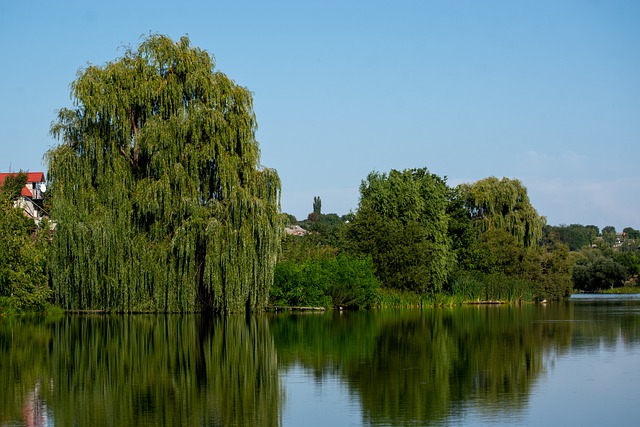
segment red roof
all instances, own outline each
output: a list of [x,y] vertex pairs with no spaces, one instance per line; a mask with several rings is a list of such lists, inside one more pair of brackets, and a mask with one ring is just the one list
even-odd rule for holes
[[[45,181],[45,176],[43,172],[26,172],[27,176],[27,184],[32,183],[37,183]],[[0,173],[0,186],[4,185],[5,179],[9,176],[15,176],[19,173]],[[21,189],[21,195],[27,197],[32,197],[33,195],[30,189],[26,186]]]
[[[36,183],[45,181],[45,176],[43,172],[26,172],[27,176],[27,183],[31,183],[34,182]],[[17,173],[0,173],[0,185],[3,185],[6,178],[6,177],[11,176],[15,176],[19,174]]]

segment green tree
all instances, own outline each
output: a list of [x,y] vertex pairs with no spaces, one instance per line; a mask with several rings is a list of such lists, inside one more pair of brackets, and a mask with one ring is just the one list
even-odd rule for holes
[[626,238],[636,240],[640,240],[640,231],[632,228],[633,227],[627,227],[623,229],[623,232],[626,236]]
[[519,180],[504,178],[500,180],[494,177],[489,177],[471,184],[463,184],[459,186],[460,195],[463,199],[468,210],[473,223],[477,230],[481,233],[494,229],[502,229],[513,235],[523,247],[532,247],[538,243],[542,237],[542,230],[546,220],[543,216],[540,216],[530,202],[526,189]]
[[448,233],[452,241],[452,247],[457,261],[458,271],[463,270],[472,270],[474,261],[474,250],[478,241],[478,234],[474,228],[469,211],[465,206],[464,200],[460,197],[459,188],[451,188],[449,196],[449,202],[447,206],[447,214],[449,218],[448,227]]
[[258,143],[255,139],[256,122],[250,92],[215,69],[211,55],[191,46],[187,36],[175,42],[161,35],[146,38],[136,50],[128,49],[122,58],[102,66],[88,66],[71,86],[75,109],[61,109],[51,133],[63,143],[48,152],[50,186],[53,197],[51,216],[57,222],[51,270],[56,299],[64,308],[126,311],[200,311],[233,312],[253,309],[266,303],[283,229],[279,210],[280,182],[276,171],[260,167]]
[[598,227],[594,225],[586,225],[585,227],[589,232],[591,240],[591,244],[593,244],[597,238],[599,236],[600,232]]
[[559,241],[567,245],[571,251],[577,251],[584,247],[590,246],[594,241],[597,236],[597,232],[594,234],[593,230],[588,227],[590,226],[584,226],[580,224],[570,224],[572,225],[548,226],[543,227],[546,237],[553,233]]
[[313,218],[299,222],[300,226],[311,233],[307,234],[304,238],[315,242],[320,245],[328,245],[340,249],[343,247],[342,237],[347,219],[347,215],[341,217],[334,213],[317,215],[312,213]]
[[378,276],[383,286],[411,290],[421,293],[441,290],[446,282],[454,262],[451,239],[448,233],[448,219],[447,210],[449,190],[444,179],[428,172],[426,168],[401,170],[391,170],[388,175],[372,171],[360,187],[360,201],[358,210],[347,231],[347,238],[352,249],[358,252],[371,255]]
[[619,264],[624,266],[629,275],[632,276],[640,274],[640,253],[637,251],[616,251],[612,253],[612,258]]
[[574,254],[570,253],[568,246],[559,241],[552,240],[548,244],[529,249],[523,261],[523,264],[521,276],[534,284],[535,292],[535,297],[540,300],[557,300],[569,297],[571,295],[573,286],[572,277],[572,272],[574,261]]
[[[598,291],[602,289],[618,287],[623,285],[630,276],[628,268],[623,264],[617,261],[611,248],[605,247],[606,248],[586,249],[580,252],[573,269],[572,279],[575,288],[581,290],[589,292]],[[623,261],[634,262],[631,260],[621,260]]]
[[572,260],[569,256],[569,249],[563,242],[562,237],[571,236],[578,248],[589,242],[590,234],[586,228],[581,226],[545,227],[545,218],[539,215],[530,202],[526,189],[520,181],[504,178],[499,180],[493,176],[470,184],[463,184],[458,187],[459,197],[463,201],[477,235],[477,240],[467,239],[470,243],[467,252],[466,261],[463,265],[465,269],[476,273],[473,280],[466,280],[468,273],[463,272],[451,287],[460,288],[470,283],[492,287],[496,277],[501,279],[497,282],[511,282],[510,288],[532,295],[537,299],[559,299],[570,295],[572,286],[571,277]]
[[603,239],[609,246],[613,246],[617,241],[617,234],[616,230],[614,226],[607,226],[602,229],[601,234],[601,235]]
[[334,256],[321,256],[309,258],[303,262],[285,261],[276,265],[275,281],[270,294],[270,299],[273,305],[301,306],[337,306],[353,308],[364,308],[369,307],[375,302],[376,294],[379,283],[374,274],[374,269],[370,258],[342,253]]
[[317,197],[314,197],[313,208],[313,212],[317,214],[318,216],[321,215],[321,200],[319,196],[315,196]]
[[502,229],[493,229],[485,232],[481,235],[476,246],[474,247],[472,269],[486,274],[501,273],[508,275],[517,275],[521,273],[523,268],[522,263],[526,254],[526,250],[520,245],[515,237],[507,231]]
[[24,416],[36,401],[46,402],[46,413],[47,425],[69,426],[106,425],[138,426],[142,425],[162,427],[203,425],[208,426],[280,426],[284,395],[279,377],[278,353],[265,316],[194,316],[66,316],[55,319],[28,318],[18,322],[0,321],[0,416],[3,425],[43,425],[44,413],[31,424]]
[[47,256],[48,244],[46,238],[46,233],[39,232],[33,220],[25,216],[21,208],[13,207],[17,188],[18,193],[26,181],[26,175],[0,187],[0,252],[0,313],[4,311],[25,312],[39,312],[45,309],[51,295],[45,272],[45,261]]

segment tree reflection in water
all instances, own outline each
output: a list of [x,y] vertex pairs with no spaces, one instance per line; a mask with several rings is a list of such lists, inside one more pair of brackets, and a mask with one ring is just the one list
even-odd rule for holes
[[537,317],[565,315],[552,308],[544,312],[535,307],[482,307],[350,313],[329,317],[299,315],[274,317],[271,321],[271,329],[279,351],[281,369],[299,364],[321,377],[323,372],[338,374],[360,399],[364,424],[389,425],[431,424],[443,421],[472,404],[487,412],[504,411],[506,404],[512,413],[522,407],[535,380],[544,370],[546,356],[570,345],[571,323],[551,324],[534,321]]
[[[0,320],[0,384],[0,425],[23,419],[24,425],[41,420],[45,409],[55,425],[152,425],[277,425],[280,394],[276,352],[265,318],[230,317],[225,319],[196,316],[70,316],[51,323],[38,320]],[[33,384],[51,384],[51,387],[37,387],[38,393],[34,394]]]
[[[420,425],[449,424],[470,411],[490,419],[514,418],[525,411],[535,385],[557,358],[571,351],[590,352],[590,346],[637,346],[640,342],[639,301],[632,306],[618,305],[612,307],[566,304],[489,307],[485,306],[390,311],[334,312],[323,314],[279,314],[248,317],[211,318],[195,315],[69,316],[53,321],[30,318],[0,320],[0,426],[52,424],[59,426],[76,425],[261,425],[281,425],[286,402],[280,375],[299,367],[317,384],[328,378],[339,382],[359,404],[363,425]],[[300,419],[292,424],[304,424],[309,419]]]

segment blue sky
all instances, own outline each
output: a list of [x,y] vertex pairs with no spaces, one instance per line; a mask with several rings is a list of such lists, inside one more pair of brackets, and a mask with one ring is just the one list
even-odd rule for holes
[[100,65],[122,56],[124,46],[136,46],[144,35],[162,33],[177,39],[187,33],[193,45],[206,50],[215,56],[218,69],[253,92],[263,165],[277,169],[282,181],[282,210],[303,219],[312,211],[313,196],[321,196],[324,213],[344,214],[357,209],[359,186],[369,172],[422,167],[447,178],[451,186],[492,176],[520,179],[527,188],[533,205],[553,225],[575,223],[640,228],[640,2],[634,1],[381,1],[187,1],[112,1],[108,2],[31,0],[0,2],[0,170],[47,170],[41,157],[55,142],[48,134],[57,109],[70,106],[69,87],[79,69],[89,64]]

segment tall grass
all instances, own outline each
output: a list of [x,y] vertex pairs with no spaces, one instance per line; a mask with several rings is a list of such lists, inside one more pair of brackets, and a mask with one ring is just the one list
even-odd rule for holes
[[418,294],[412,291],[387,288],[380,288],[377,293],[377,308],[416,308],[429,307],[450,306],[462,304],[465,301],[458,295],[454,295],[443,292],[431,294]]
[[390,288],[380,288],[377,293],[377,301],[376,306],[379,308],[419,308],[423,306],[423,302],[418,294],[411,291],[401,290]]
[[473,274],[469,273],[461,275],[455,279],[451,286],[452,294],[457,296],[467,302],[494,302],[513,303],[530,302],[535,300],[535,285],[530,281],[523,279],[507,276],[503,274]]

